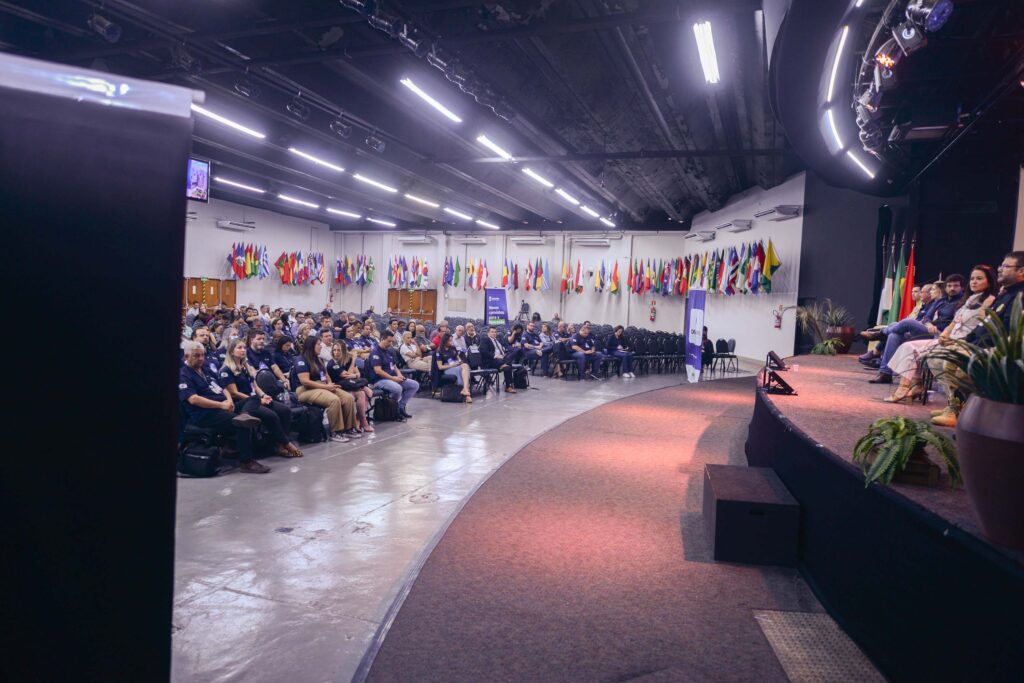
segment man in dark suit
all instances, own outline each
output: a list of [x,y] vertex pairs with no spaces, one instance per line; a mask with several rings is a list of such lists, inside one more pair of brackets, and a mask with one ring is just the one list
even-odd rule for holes
[[487,331],[487,336],[481,339],[479,343],[479,349],[484,367],[502,370],[505,384],[505,392],[510,393],[517,393],[513,385],[511,365],[514,361],[510,350],[501,340],[495,327],[491,326]]

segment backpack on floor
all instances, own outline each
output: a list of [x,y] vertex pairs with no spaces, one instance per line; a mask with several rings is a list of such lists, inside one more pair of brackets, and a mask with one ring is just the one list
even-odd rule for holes
[[300,443],[314,443],[326,441],[328,437],[328,429],[324,427],[325,413],[324,409],[314,405],[307,404],[304,411],[293,416],[291,429],[297,434]]
[[440,387],[440,398],[441,402],[463,403],[465,399],[462,393],[463,388],[456,384],[445,384]]
[[386,394],[377,398],[373,406],[373,418],[375,422],[381,422],[396,421],[400,415],[398,402]]
[[178,464],[177,468],[180,475],[197,478],[204,478],[216,476],[219,472],[220,462],[220,449],[215,446],[200,442],[193,442],[180,447],[178,455]]
[[513,382],[513,387],[516,389],[525,389],[529,388],[529,375],[525,367],[522,367],[514,369],[512,378]]

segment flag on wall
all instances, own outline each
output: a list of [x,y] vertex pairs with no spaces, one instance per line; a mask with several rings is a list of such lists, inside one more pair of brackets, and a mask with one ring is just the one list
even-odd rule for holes
[[771,238],[769,240],[762,270],[762,287],[765,293],[771,293],[772,289],[774,275],[781,265],[781,263],[775,250]]

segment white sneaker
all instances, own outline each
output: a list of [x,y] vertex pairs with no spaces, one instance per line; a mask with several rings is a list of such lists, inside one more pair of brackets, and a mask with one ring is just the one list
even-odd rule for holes
[[340,432],[336,432],[331,435],[330,441],[335,442],[345,443],[350,441],[350,439]]

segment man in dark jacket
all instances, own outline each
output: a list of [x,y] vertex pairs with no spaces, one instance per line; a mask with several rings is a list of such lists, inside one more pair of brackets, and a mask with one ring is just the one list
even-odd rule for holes
[[511,366],[515,359],[511,355],[511,350],[502,342],[495,327],[491,326],[487,331],[487,336],[481,339],[479,343],[479,349],[484,367],[502,370],[505,384],[505,392],[510,393],[517,393],[513,385]]
[[[999,317],[1005,329],[1009,329],[1011,314],[1014,300],[1024,293],[1024,251],[1015,251],[1007,254],[997,269],[997,283],[1002,287],[990,308],[990,315],[994,315]],[[967,342],[988,346],[993,345],[984,327],[979,325],[966,338]]]

